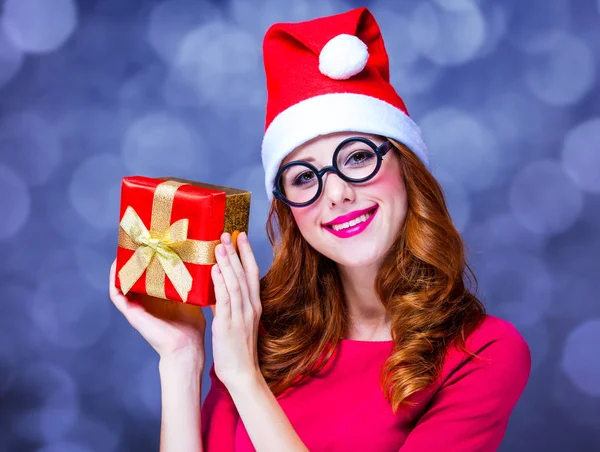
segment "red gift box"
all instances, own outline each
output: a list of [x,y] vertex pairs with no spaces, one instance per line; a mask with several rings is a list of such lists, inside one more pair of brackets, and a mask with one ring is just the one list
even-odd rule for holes
[[214,249],[220,242],[220,237],[223,232],[235,233],[248,230],[250,203],[250,192],[242,190],[170,177],[153,178],[141,176],[131,176],[122,178],[116,284],[124,293],[135,292],[175,301],[207,306],[215,304],[214,288],[211,276],[212,265],[216,263]]

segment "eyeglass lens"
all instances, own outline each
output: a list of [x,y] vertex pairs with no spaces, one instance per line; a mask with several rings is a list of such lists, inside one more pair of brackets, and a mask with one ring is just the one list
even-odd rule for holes
[[[374,150],[365,143],[360,141],[349,141],[339,151],[337,157],[337,167],[343,175],[352,180],[359,181],[372,175],[377,169],[378,157]],[[287,168],[283,172],[281,178],[281,191],[287,200],[294,203],[302,203],[310,201],[317,193],[318,189],[318,179],[317,175],[311,168],[304,164],[298,163]]]

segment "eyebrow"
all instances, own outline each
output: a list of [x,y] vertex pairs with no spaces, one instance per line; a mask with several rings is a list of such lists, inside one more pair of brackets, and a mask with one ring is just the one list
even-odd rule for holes
[[300,157],[293,159],[292,159],[285,163],[300,161],[313,162],[315,162],[315,159],[311,156],[309,156],[305,158]]

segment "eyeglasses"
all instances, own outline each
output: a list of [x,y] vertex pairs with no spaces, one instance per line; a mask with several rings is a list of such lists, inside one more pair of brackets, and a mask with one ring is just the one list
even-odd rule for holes
[[357,184],[366,182],[374,177],[380,169],[383,158],[394,145],[388,140],[378,146],[367,138],[361,137],[352,137],[344,140],[337,147],[333,155],[332,166],[326,166],[319,171],[316,167],[305,161],[295,161],[289,162],[281,167],[276,175],[273,193],[274,197],[293,207],[305,207],[315,202],[321,195],[323,188],[323,176],[328,172],[334,172],[344,181]]

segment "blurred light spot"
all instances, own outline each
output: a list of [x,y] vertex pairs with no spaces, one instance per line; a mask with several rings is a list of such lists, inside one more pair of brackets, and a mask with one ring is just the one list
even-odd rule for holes
[[[34,276],[37,281],[48,279],[49,275],[56,273],[67,273],[72,271],[76,266],[76,260],[73,246],[67,246],[59,247],[59,250],[49,251],[44,255],[42,259],[36,262],[36,271],[32,271],[32,276]],[[81,278],[77,278],[77,283],[81,282]]]
[[107,291],[107,287],[110,268],[112,262],[116,257],[117,241],[117,237],[113,237],[114,241],[114,253],[110,254],[100,252],[88,246],[78,246],[73,250],[69,250],[74,253],[79,272],[87,282],[96,289],[100,291]]
[[[47,190],[44,194],[44,202],[38,207],[37,214],[43,217],[49,232],[55,232],[69,243],[75,244],[80,243],[89,244],[102,242],[107,244],[107,238],[112,239],[116,242],[117,224],[118,218],[114,218],[113,228],[105,231],[99,230],[96,225],[89,222],[75,209],[73,203],[69,201],[69,186],[67,185],[59,188]],[[118,210],[113,213],[118,217]]]
[[524,167],[515,177],[510,188],[509,200],[512,211],[519,222],[532,231],[540,234],[549,235],[560,233],[568,230],[580,216],[583,206],[583,196],[577,186],[567,177],[562,169],[556,162],[549,160],[540,160],[531,163]]
[[18,72],[22,65],[24,58],[22,52],[13,45],[7,38],[2,28],[0,28],[0,88],[10,81]]
[[199,104],[197,92],[194,87],[187,82],[185,76],[177,69],[171,69],[166,77],[163,86],[163,96],[167,105],[180,108],[183,107],[187,107],[198,108]]
[[0,241],[12,239],[11,238],[19,232],[26,222],[31,210],[31,198],[27,187],[22,179],[14,172],[9,168],[0,163],[0,209],[3,219],[0,223]]
[[583,190],[595,193],[600,193],[600,118],[592,118],[578,125],[569,131],[566,135],[562,152],[562,161],[563,167],[568,176]]
[[516,250],[531,251],[540,251],[546,242],[543,235],[537,234],[526,228],[516,220],[515,216],[510,213],[502,213],[493,216],[487,220],[487,225],[486,236],[490,243],[498,249],[509,247]]
[[154,360],[148,361],[144,367],[140,369],[137,379],[138,382],[137,387],[138,393],[143,406],[145,407],[148,413],[159,413],[161,410],[161,388],[158,367],[155,361]]
[[[395,5],[392,9],[390,3],[380,3],[368,7],[376,18],[382,34],[385,40],[385,46],[389,56],[390,68],[390,75],[392,79],[396,71],[416,62],[420,55],[417,47],[413,45],[406,45],[411,41],[410,28],[410,23],[407,18],[399,14]],[[401,88],[403,86],[397,85]]]
[[433,0],[433,4],[434,3],[451,11],[461,11],[470,10],[472,7],[472,0]]
[[586,95],[594,85],[596,75],[594,58],[592,52],[586,43],[582,40],[561,30],[538,35],[529,41],[524,49],[529,55],[528,59],[530,63],[524,74],[525,79],[531,91],[541,100],[550,105],[559,106],[566,106],[576,103]]
[[111,237],[113,241],[112,253],[106,253],[102,254],[89,245],[82,246],[75,244],[69,244],[60,248],[56,251],[47,253],[41,261],[35,275],[37,279],[41,280],[48,277],[50,273],[71,272],[76,268],[78,281],[85,281],[93,288],[104,293],[107,293],[110,266],[115,257],[117,245],[117,237]]
[[[120,443],[122,438],[123,428],[118,422],[112,422],[110,426],[104,423],[86,416],[80,416],[69,434],[69,438],[77,441],[77,444],[93,444],[96,450],[100,450],[104,452],[111,452],[124,449]],[[57,448],[57,451],[63,451]]]
[[162,94],[156,89],[164,83],[165,73],[165,69],[163,63],[156,63],[154,64],[149,64],[142,70],[137,71],[123,80],[118,90],[120,103],[126,108],[131,111],[148,111],[152,105],[160,105],[162,100]]
[[11,425],[11,431],[29,441],[49,441],[60,440],[72,427],[76,421],[79,414],[79,404],[77,386],[71,375],[64,369],[54,364],[42,362],[34,362],[15,369],[12,390],[23,395],[22,405],[14,410],[8,420]]
[[116,235],[118,231],[121,181],[125,174],[121,159],[113,154],[96,154],[84,161],[75,170],[69,186],[69,199],[76,211],[90,224],[98,229],[112,229]]
[[[83,100],[78,104],[71,106],[56,119],[56,127],[59,133],[66,162],[80,162],[82,157],[97,153],[101,153],[113,149],[117,149],[121,142],[125,127],[125,122],[122,118],[123,114],[106,105],[102,108],[88,101]],[[109,91],[114,94],[114,88]]]
[[533,325],[539,321],[549,308],[553,300],[555,289],[550,271],[542,260],[536,256],[515,250],[507,250],[488,257],[479,268],[478,278],[491,308],[495,314],[511,322],[517,327]]
[[254,237],[254,240],[261,238],[265,235],[265,228],[269,210],[269,205],[266,198],[262,199],[259,198],[254,200],[251,206],[250,220],[249,233],[250,238]]
[[225,181],[225,185],[231,187],[251,191],[253,200],[255,196],[258,198],[266,197],[265,191],[264,180],[265,176],[263,166],[259,163],[254,164],[242,167],[227,173]]
[[[198,181],[199,173],[204,181],[215,184],[223,185],[222,177],[226,177],[237,169],[260,163],[260,144],[264,131],[264,115],[257,112],[255,108],[238,109],[233,111],[211,108],[207,108],[197,122],[197,126],[202,137],[202,147],[210,158],[210,173],[205,173],[202,168],[203,164],[199,161],[194,168],[194,179]],[[245,176],[233,184],[234,188],[245,180]]]
[[166,113],[151,113],[137,120],[130,126],[125,135],[122,151],[125,164],[130,172],[151,177],[167,176],[176,175],[180,177],[192,174],[194,161],[197,153],[202,174],[210,173],[210,156],[202,152],[202,146],[199,139],[193,131],[177,118]]
[[492,54],[506,35],[508,30],[508,20],[506,11],[502,3],[492,3],[487,5],[491,11],[484,16],[485,24],[485,39],[477,54],[478,58]]
[[108,295],[90,290],[88,286],[80,282],[76,270],[72,269],[71,271],[61,271],[43,275],[33,299],[28,304],[35,326],[53,343],[68,349],[82,349],[93,345],[105,331],[109,323],[109,300]]
[[413,11],[411,20],[409,20],[409,30],[413,45],[422,52],[435,46],[439,39],[440,32],[440,24],[437,16],[435,7],[431,3],[423,2],[420,6]]
[[442,108],[429,114],[422,119],[421,124],[425,139],[430,150],[433,169],[445,172],[462,181],[466,189],[479,190],[495,185],[499,164],[499,155],[497,147],[496,138],[488,128],[466,113],[454,108]]
[[45,118],[34,112],[22,112],[3,117],[0,121],[0,147],[3,151],[3,160],[11,167],[18,172],[28,185],[37,185],[44,184],[53,175],[61,161],[62,155],[58,135],[55,129]]
[[[14,273],[7,273],[3,281],[2,292],[2,315],[0,315],[0,338],[5,337],[4,357],[7,359],[6,364],[10,363],[12,354],[16,364],[24,356],[31,356],[31,352],[47,347],[47,341],[32,327],[24,328],[22,322],[16,322],[15,319],[26,319],[28,313],[27,300],[32,300],[35,292],[33,282],[36,276],[32,273],[26,278],[21,277],[14,278]],[[15,377],[13,371],[17,367],[7,367],[7,372],[0,372],[0,391],[10,387],[10,378]]]
[[532,370],[535,370],[546,358],[550,351],[550,336],[547,325],[543,322],[539,322],[534,324],[518,326],[519,331],[526,341],[530,349],[532,360]]
[[472,220],[467,226],[465,231],[462,231],[466,245],[465,250],[467,254],[469,263],[475,268],[477,268],[478,263],[486,259],[486,252],[493,248],[493,243],[490,239],[489,234],[489,226],[481,221],[476,221]]
[[555,284],[557,288],[557,293],[549,314],[559,320],[572,319],[583,320],[592,316],[600,316],[600,305],[598,301],[598,293],[600,293],[600,279],[589,276],[597,273],[598,261],[598,253],[593,248],[593,243],[579,236],[577,243],[571,243],[568,250],[560,249],[560,264],[555,270]]
[[479,50],[483,46],[485,38],[485,22],[478,5],[474,2],[461,1],[452,3],[442,2],[431,3],[421,2],[410,20],[410,32],[413,44],[428,58],[438,64],[443,66],[460,65],[474,58]]
[[114,395],[115,400],[132,415],[137,416],[142,415],[141,403],[137,389],[138,385],[137,377],[141,369],[148,367],[150,361],[155,363],[155,369],[158,369],[158,357],[155,351],[139,333],[108,299],[107,301],[111,306],[111,319],[110,330],[111,334],[106,336],[102,343],[103,347],[106,347],[106,367],[113,370],[105,376],[109,389]]
[[337,13],[341,13],[350,9],[350,6],[343,2],[335,0],[312,2],[305,0],[290,0],[283,2],[279,0],[255,0],[251,2],[244,0],[232,0],[228,3],[229,9],[229,13],[236,23],[253,32],[256,37],[261,37],[272,24],[279,22],[297,22],[331,15]]
[[427,93],[432,90],[442,74],[441,68],[427,60],[420,59],[404,67],[399,67],[391,68],[390,79],[391,83],[396,87],[406,103],[409,105],[408,96]]
[[235,110],[241,108],[252,107],[263,110],[265,85],[260,40],[255,36],[232,24],[219,21],[198,27],[186,35],[179,50],[176,65],[186,81],[197,90],[200,102],[207,103],[226,110]]
[[77,15],[76,6],[73,0],[54,0],[50,2],[43,0],[5,0],[3,7],[3,15],[1,19],[1,23],[7,35],[15,45],[23,51],[35,53],[43,53],[53,51],[61,47],[77,27]]
[[59,441],[48,444],[37,450],[37,452],[93,452],[94,449],[91,449],[83,445],[78,444],[70,442]]
[[600,355],[598,352],[598,344],[600,344],[600,319],[592,319],[581,324],[570,333],[566,340],[562,358],[562,363],[564,371],[574,385],[590,396],[596,397],[600,396]]
[[[14,369],[16,362],[16,353],[14,341],[18,338],[10,337],[8,332],[6,332],[0,328],[0,398],[3,397],[5,392],[10,384],[8,369]],[[3,301],[6,305],[9,301],[7,297],[3,296]],[[4,312],[3,315],[7,316],[8,312]],[[3,292],[6,290],[4,287]]]
[[[154,373],[158,374],[158,360],[156,354],[145,340],[140,337],[140,343],[135,345],[130,341],[127,348],[123,347],[124,353],[123,357],[135,361],[135,365],[129,365],[121,367],[112,367],[118,371],[109,377],[113,380],[114,389],[116,394],[115,400],[118,400],[123,408],[134,417],[142,418],[146,418],[149,412],[153,415],[159,411],[154,408],[149,408],[148,404],[152,405],[153,402],[143,400],[144,395],[142,387],[144,375],[144,370],[154,366]],[[135,349],[142,350],[144,352],[135,356]],[[155,396],[160,397],[160,388],[157,388]],[[139,334],[130,326],[129,327],[139,338]]]
[[462,185],[459,180],[446,173],[442,173],[435,176],[440,183],[442,185],[448,208],[455,226],[460,231],[462,231],[469,221],[471,212],[471,206],[468,194]]
[[150,15],[148,30],[148,40],[160,56],[168,63],[172,63],[181,42],[186,34],[200,24],[209,23],[221,19],[222,15],[221,11],[215,7],[213,3],[206,1],[198,0],[191,2],[187,0],[167,0],[159,3],[154,6]]
[[[536,137],[545,132],[546,125],[540,106],[531,97],[527,91],[506,91],[503,87],[490,92],[481,114],[490,118],[490,122],[501,141],[520,144],[529,138]],[[508,158],[512,161],[521,161],[522,155],[520,146],[504,146],[502,150],[502,160]],[[535,151],[534,147],[529,147],[528,152]],[[545,152],[544,148],[539,152]]]

